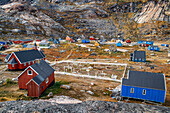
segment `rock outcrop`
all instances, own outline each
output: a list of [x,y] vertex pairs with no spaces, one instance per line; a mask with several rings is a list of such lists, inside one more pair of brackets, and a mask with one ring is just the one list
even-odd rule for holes
[[170,110],[170,108],[168,107],[158,106],[154,106],[141,104],[129,103],[115,102],[97,101],[88,101],[76,104],[59,104],[54,101],[50,102],[44,101],[35,100],[37,101],[18,101],[0,102],[0,111],[1,113],[12,112],[25,112],[29,113],[33,112],[48,113],[54,113],[52,112],[61,113],[101,113],[114,113],[112,112],[129,113],[145,112],[168,113]]
[[134,20],[138,23],[143,23],[152,21],[156,20],[157,21],[168,21],[168,22],[170,21],[170,17],[169,12],[170,12],[169,7],[170,2],[165,0],[166,1],[162,0],[159,0],[159,2],[155,2],[153,1],[149,2],[145,5],[143,6],[142,11],[138,13],[134,16]]
[[[23,4],[18,2],[15,2],[1,6],[2,9],[0,9],[0,21],[1,25],[0,26],[2,33],[2,35],[6,35],[5,36],[14,34],[13,32],[15,28],[19,29],[18,35],[40,35],[49,36],[53,34],[60,34],[64,33],[65,28],[59,23],[58,23],[51,18],[47,15],[40,11],[35,7],[32,6],[28,4]],[[16,32],[15,35],[17,35]]]

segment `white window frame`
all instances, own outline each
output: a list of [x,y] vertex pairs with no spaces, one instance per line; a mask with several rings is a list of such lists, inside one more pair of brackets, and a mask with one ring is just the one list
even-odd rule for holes
[[26,66],[26,63],[24,63],[24,66]]
[[14,64],[12,64],[12,67],[14,67]]
[[46,80],[46,85],[49,81],[49,78],[46,78],[45,82]]
[[134,88],[131,88],[130,93],[134,93]]
[[[33,71],[31,70],[29,70],[27,72],[28,75],[32,75],[33,75]],[[32,73],[30,74],[29,73],[29,71]]]
[[146,91],[147,90],[143,89],[143,93],[141,94],[146,95]]

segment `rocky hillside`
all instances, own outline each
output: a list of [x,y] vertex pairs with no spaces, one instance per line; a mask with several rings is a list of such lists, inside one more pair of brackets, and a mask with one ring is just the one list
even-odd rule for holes
[[34,112],[47,113],[51,113],[55,112],[60,113],[98,113],[110,113],[114,112],[127,113],[146,112],[150,112],[155,113],[153,112],[160,113],[168,113],[170,110],[170,108],[166,107],[158,106],[145,105],[143,104],[127,103],[117,102],[117,103],[102,101],[88,101],[76,104],[58,104],[54,102],[39,101],[37,100],[35,101],[17,101],[1,102],[0,105],[0,111],[1,113],[12,112],[23,112],[30,113]]
[[[169,22],[169,11],[168,13],[169,2],[165,0],[160,0],[157,2],[141,2],[140,0],[136,0],[136,2],[130,2],[127,0],[118,1],[112,0],[59,0],[4,0],[0,2],[0,29],[1,37],[4,38],[10,37],[14,38],[29,37],[36,37],[38,36],[43,38],[50,37],[62,38],[68,35],[74,38],[81,37],[83,34],[86,38],[91,35],[100,38],[102,34],[105,38],[116,38],[118,37],[135,39],[136,38],[141,38],[149,32],[153,32],[152,30],[157,28],[162,25],[155,25],[155,27],[146,27],[150,24],[138,27],[138,23],[145,23],[151,20],[156,20],[160,21],[165,22]],[[158,29],[154,35],[154,37],[162,38],[162,35],[165,31]],[[163,22],[163,26],[168,26],[168,24]],[[166,34],[168,34],[168,30],[166,27],[165,29]],[[167,35],[164,36],[168,37]]]
[[134,20],[138,23],[143,23],[152,21],[156,20],[157,21],[166,21],[170,22],[170,11],[169,7],[170,3],[169,1],[158,0],[160,1],[158,2],[157,3],[153,1],[149,2],[145,5],[144,6],[142,9],[142,11],[136,14],[134,18]]

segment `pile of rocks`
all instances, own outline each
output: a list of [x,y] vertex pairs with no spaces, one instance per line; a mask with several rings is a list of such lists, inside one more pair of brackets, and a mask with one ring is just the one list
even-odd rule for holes
[[74,112],[79,113],[95,112],[96,113],[115,112],[127,112],[131,113],[138,112],[152,112],[163,113],[161,112],[168,113],[170,110],[170,108],[166,107],[158,106],[154,106],[141,104],[129,103],[115,102],[97,101],[88,101],[76,104],[58,104],[55,102],[50,102],[37,100],[35,101],[17,101],[1,102],[0,105],[0,112],[39,112],[43,112],[48,113],[52,112],[63,113],[70,113]]

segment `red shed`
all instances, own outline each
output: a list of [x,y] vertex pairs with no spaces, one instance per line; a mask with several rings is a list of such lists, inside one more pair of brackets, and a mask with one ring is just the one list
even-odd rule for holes
[[14,52],[12,53],[7,55],[5,59],[5,62],[9,63],[8,64],[8,69],[10,70],[14,70],[21,69],[21,70],[26,68],[31,65],[33,65],[36,61],[37,60],[45,60],[45,56],[42,51],[34,50],[24,50],[26,51],[22,51]]
[[39,64],[35,63],[35,64],[28,67],[21,73],[18,77],[19,88],[22,89],[27,89],[28,91],[28,96],[37,97],[39,97],[46,88],[54,84],[55,82],[54,76],[54,72],[55,70],[47,63],[43,60],[41,60]]
[[92,36],[90,36],[90,40],[94,40],[96,39]]
[[127,38],[126,43],[131,43],[131,41],[132,40],[128,39]]

